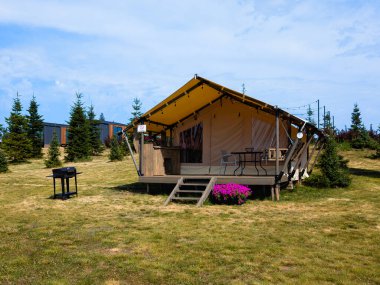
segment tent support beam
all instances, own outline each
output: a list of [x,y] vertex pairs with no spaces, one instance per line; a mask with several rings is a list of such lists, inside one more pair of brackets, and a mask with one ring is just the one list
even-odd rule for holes
[[[187,95],[197,88],[203,84],[203,83],[201,80],[200,82],[190,88],[177,96],[165,104],[161,106],[152,112],[150,115],[152,115],[158,112],[159,112],[167,106],[167,104],[169,105],[173,103],[182,97]],[[149,119],[149,116],[148,118],[145,119]]]
[[311,166],[309,173],[310,174],[311,174],[316,163],[320,154],[322,149],[323,149],[324,145],[324,143],[323,142],[320,146],[320,149],[318,151],[314,161]]
[[131,147],[129,142],[127,133],[126,129],[124,130],[123,131],[125,138],[125,140],[126,142],[131,155],[132,160],[136,169],[138,176],[141,176],[141,174],[134,157],[134,154]]
[[154,121],[147,119],[146,121],[149,125],[150,123],[161,126],[166,127],[167,127],[168,129],[169,125]]
[[275,169],[276,183],[275,188],[276,196],[276,200],[278,201],[280,197],[280,187],[279,180],[280,182],[279,175],[280,177],[279,168],[279,157],[280,153],[279,148],[279,112],[277,107],[276,109],[275,127],[276,141],[276,156]]
[[172,128],[173,128],[179,123],[181,123],[187,119],[193,116],[195,112],[196,113],[197,113],[201,111],[207,107],[213,104],[217,101],[221,99],[221,98],[225,96],[225,94],[222,94],[222,95],[212,101],[206,105],[198,109],[192,113],[183,118],[179,120],[174,124],[167,127]]
[[[144,141],[144,134],[142,131],[140,134],[140,143],[139,160],[139,168],[140,176],[143,176],[144,174],[142,168],[143,170],[143,157]],[[141,120],[141,124],[144,124],[143,120],[142,122]]]
[[310,154],[309,155],[308,159],[305,166],[305,169],[308,168],[310,162],[314,154],[314,153],[321,141],[319,138],[318,140],[315,144]]

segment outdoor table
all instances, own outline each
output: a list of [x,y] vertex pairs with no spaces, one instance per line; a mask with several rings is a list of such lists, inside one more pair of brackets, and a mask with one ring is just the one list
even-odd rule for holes
[[[234,174],[235,176],[237,171],[240,167],[240,175],[243,175],[243,172],[246,166],[246,163],[253,163],[258,175],[260,175],[260,172],[258,166],[265,171],[265,175],[267,175],[267,171],[266,170],[261,164],[261,160],[263,153],[262,151],[243,151],[241,152],[231,152],[231,154],[238,155],[238,167],[234,170]],[[256,164],[259,163],[259,165]]]

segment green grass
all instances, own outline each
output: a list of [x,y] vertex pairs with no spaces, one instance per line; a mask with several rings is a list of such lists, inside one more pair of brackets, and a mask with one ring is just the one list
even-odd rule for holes
[[65,201],[49,199],[52,193],[52,181],[45,177],[52,171],[44,168],[43,160],[35,160],[27,164],[11,165],[9,173],[0,174],[0,284],[264,284],[275,283],[298,284],[380,284],[380,278],[380,161],[368,159],[369,151],[345,151],[344,156],[349,158],[353,181],[349,189],[314,189],[301,186],[293,191],[282,191],[281,202],[251,200],[243,206],[217,206],[209,204],[201,208],[183,204],[174,204],[162,207],[166,195],[150,195],[124,190],[137,179],[131,160],[110,163],[105,156],[95,158],[90,162],[67,164],[76,166],[83,174],[79,176],[79,196]]

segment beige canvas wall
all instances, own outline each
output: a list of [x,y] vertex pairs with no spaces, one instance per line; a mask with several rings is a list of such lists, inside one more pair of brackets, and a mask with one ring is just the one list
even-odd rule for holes
[[[179,146],[179,133],[201,122],[203,125],[203,155],[201,164],[188,164],[203,166],[209,165],[218,166],[220,163],[221,151],[224,150],[228,152],[239,151],[244,151],[246,147],[253,147],[257,150],[263,150],[271,147],[275,147],[275,116],[266,113],[236,101],[225,98],[216,102],[203,110],[195,117],[189,118],[174,129],[174,145]],[[288,126],[286,119],[280,126],[280,147],[288,147],[289,143],[285,130]]]

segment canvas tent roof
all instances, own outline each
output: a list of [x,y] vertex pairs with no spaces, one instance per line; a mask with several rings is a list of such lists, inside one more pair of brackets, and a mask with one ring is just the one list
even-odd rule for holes
[[[274,115],[278,109],[280,116],[290,118],[293,124],[301,127],[305,121],[281,109],[241,93],[225,87],[196,75],[183,86],[168,97],[127,126],[127,130],[131,130],[135,126],[143,121],[147,126],[147,131],[160,132],[174,127],[178,124],[190,117],[195,115],[203,109],[224,97],[228,97],[232,99],[240,102],[249,106]],[[322,133],[313,125],[306,122],[306,127],[316,133]]]

